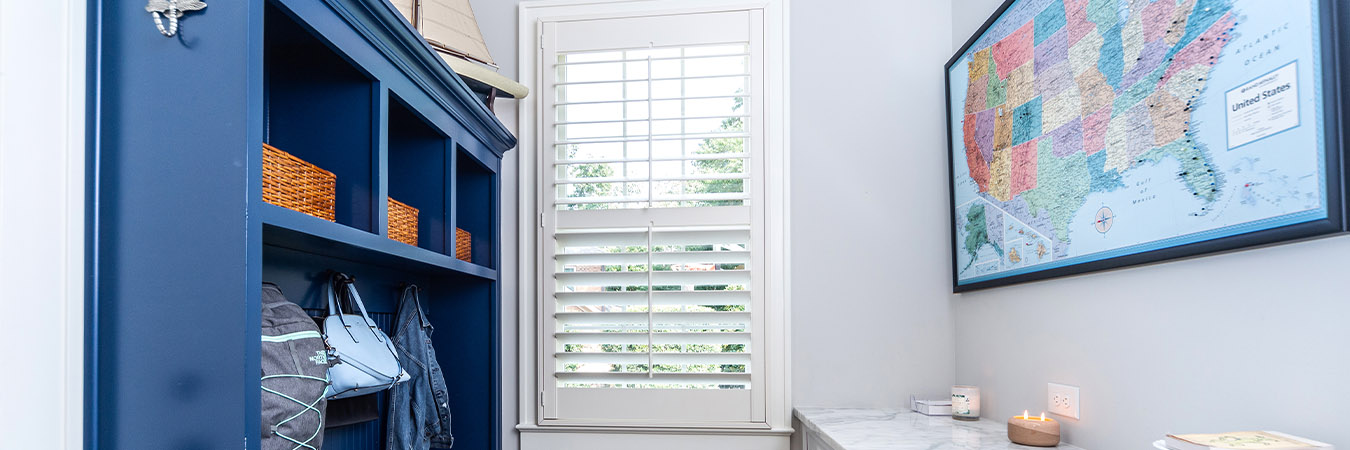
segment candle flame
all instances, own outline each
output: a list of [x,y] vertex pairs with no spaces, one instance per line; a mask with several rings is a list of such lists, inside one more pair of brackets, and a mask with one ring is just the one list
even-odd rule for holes
[[1026,420],[1049,421],[1049,419],[1047,419],[1044,410],[1039,417],[1033,416],[1030,415],[1029,410],[1024,410],[1023,415],[1014,417],[1015,419]]

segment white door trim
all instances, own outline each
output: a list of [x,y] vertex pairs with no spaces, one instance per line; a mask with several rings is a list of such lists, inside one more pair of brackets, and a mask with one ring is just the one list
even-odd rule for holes
[[0,1],[0,287],[0,306],[11,319],[0,330],[0,357],[16,370],[0,371],[0,385],[9,386],[7,407],[0,409],[0,435],[15,448],[83,449],[84,371],[86,120],[86,15],[89,4],[83,0],[55,0],[34,2]]

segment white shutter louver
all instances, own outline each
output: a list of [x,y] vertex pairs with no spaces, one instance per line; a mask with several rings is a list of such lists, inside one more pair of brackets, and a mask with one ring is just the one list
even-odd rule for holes
[[750,85],[748,43],[733,43],[720,45],[568,54],[559,55],[556,89],[555,152],[557,203],[560,210],[742,205],[747,198],[745,167]]
[[748,386],[751,345],[749,246],[750,231],[745,227],[665,228],[651,227],[636,229],[558,230],[555,234],[557,245],[555,337],[561,350],[555,355],[559,364],[555,374],[561,387],[719,388],[743,388]]

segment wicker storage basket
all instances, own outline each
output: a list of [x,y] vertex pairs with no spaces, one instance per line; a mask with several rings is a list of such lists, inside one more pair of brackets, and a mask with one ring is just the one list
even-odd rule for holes
[[388,238],[414,246],[418,245],[418,218],[419,210],[392,198],[388,198]]
[[263,144],[263,200],[271,204],[300,212],[329,221],[335,221],[335,191],[336,175],[267,144]]
[[463,261],[472,262],[471,235],[470,233],[460,228],[456,228],[455,249],[455,257]]

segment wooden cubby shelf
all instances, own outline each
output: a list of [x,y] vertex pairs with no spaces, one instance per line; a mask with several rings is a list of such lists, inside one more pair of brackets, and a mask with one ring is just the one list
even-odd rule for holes
[[265,204],[259,206],[262,216],[264,244],[329,257],[351,261],[357,261],[402,270],[426,273],[436,273],[447,270],[489,280],[497,280],[497,270],[455,259],[451,256],[408,245],[380,236],[273,205]]

